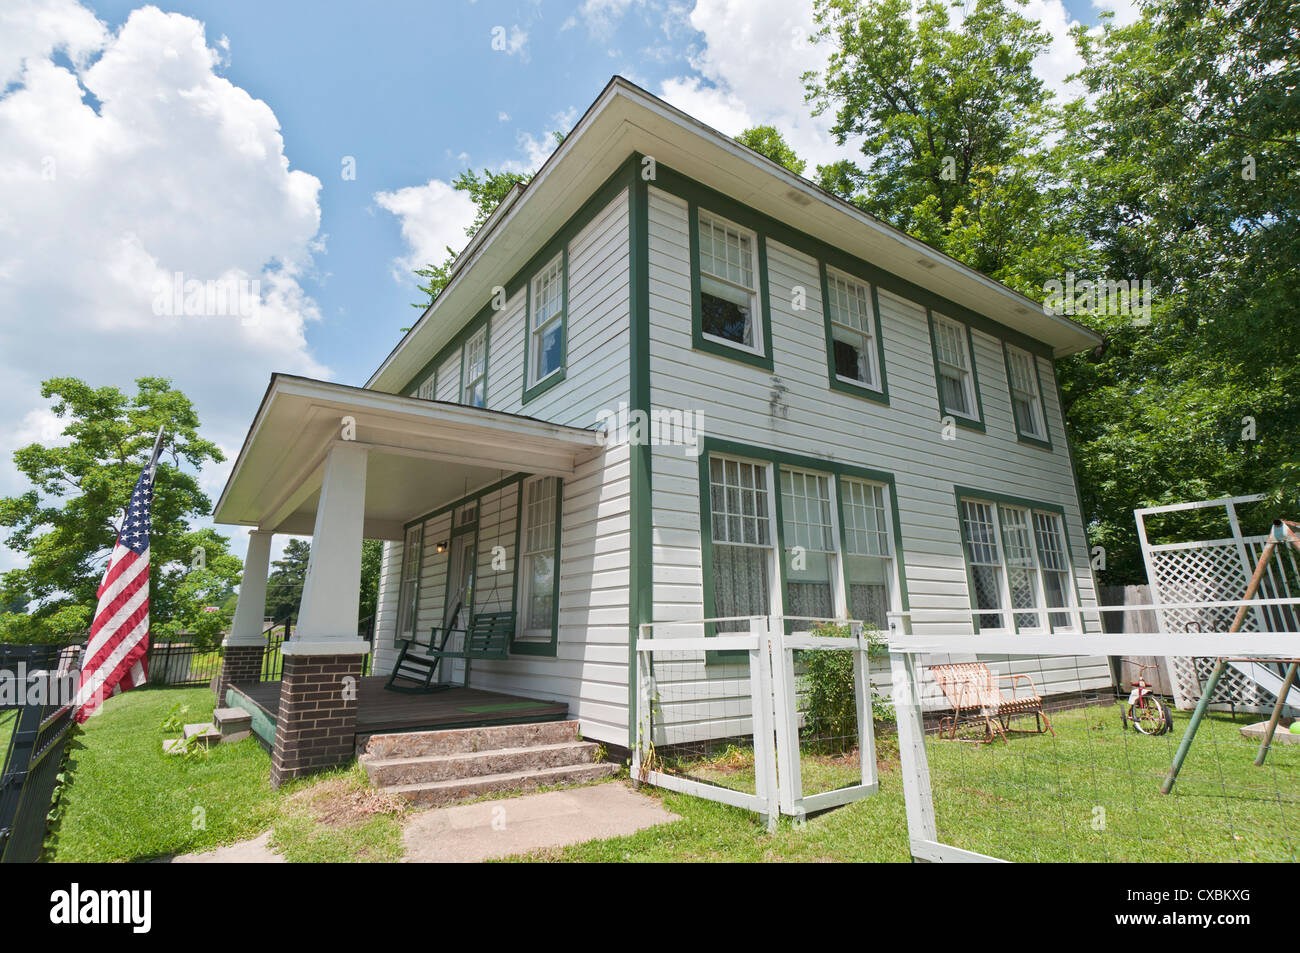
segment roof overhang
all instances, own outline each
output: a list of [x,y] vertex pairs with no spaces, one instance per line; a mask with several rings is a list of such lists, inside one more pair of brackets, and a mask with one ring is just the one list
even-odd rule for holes
[[1056,357],[1095,347],[1102,340],[1098,334],[868,214],[623,79],[615,76],[526,187],[501,204],[458,257],[452,280],[371,377],[365,386],[393,393],[402,387],[480,310],[504,276],[514,275],[616,170],[633,152],[654,157],[656,162],[699,181],[783,223],[1050,346]]
[[215,522],[297,535],[312,534],[327,454],[342,439],[368,448],[364,531],[367,538],[400,539],[406,522],[515,472],[570,477],[578,464],[600,453],[603,439],[601,432],[558,425],[517,415],[391,394],[276,373],[269,386],[215,510]]

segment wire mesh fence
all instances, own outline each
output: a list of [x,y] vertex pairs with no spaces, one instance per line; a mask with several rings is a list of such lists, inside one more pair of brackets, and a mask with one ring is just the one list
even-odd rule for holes
[[[755,617],[645,626],[638,644],[638,743],[634,752],[634,774],[639,780],[755,810],[773,822],[780,813],[798,816],[868,796],[877,789],[869,654],[871,646],[857,623],[774,617]],[[706,638],[705,626],[721,623],[733,631]],[[734,632],[744,624],[749,634]]]
[[[1288,732],[1289,716],[1260,757],[1264,726],[1259,714],[1208,711],[1192,733],[1193,714],[1176,710],[1171,698],[1158,696],[1147,676],[1151,656],[1168,656],[1177,636],[1055,636],[1062,644],[1045,649],[1040,638],[1014,654],[997,640],[957,637],[896,640],[891,648],[907,811],[913,855],[926,860],[1098,861],[1147,862],[1296,861],[1300,810],[1300,735]],[[1254,645],[1241,634],[1198,636],[1190,647],[1210,657],[1250,653],[1265,657],[1279,652],[1280,640]],[[1098,657],[1139,674],[1128,683],[1059,694],[1052,689],[1072,675],[1075,684],[1085,684]]]

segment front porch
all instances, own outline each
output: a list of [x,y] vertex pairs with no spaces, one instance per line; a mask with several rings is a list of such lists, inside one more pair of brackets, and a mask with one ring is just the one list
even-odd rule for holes
[[[238,603],[216,691],[223,704],[233,692],[254,717],[254,729],[272,748],[272,784],[348,760],[358,740],[377,733],[433,728],[494,726],[565,719],[569,705],[554,702],[556,680],[524,665],[540,648],[554,650],[554,591],[539,588],[532,614],[516,613],[517,587],[542,577],[557,581],[563,481],[603,455],[603,434],[513,414],[275,374],[216,508],[216,522],[251,527]],[[259,683],[265,639],[262,629],[273,534],[312,536],[295,635],[283,645],[282,681]],[[449,657],[438,676],[467,686],[424,696],[385,691],[384,682],[402,639],[428,640],[436,630]],[[394,590],[381,594],[373,645],[356,635],[363,540],[382,540]],[[486,614],[508,619],[510,645],[485,652],[461,643]],[[556,549],[536,548],[539,531],[525,537],[537,551],[521,555],[522,511],[528,503],[536,525],[550,532]],[[519,695],[468,688],[470,659],[476,675]],[[551,620],[548,643],[524,623]],[[363,676],[363,658],[373,650],[372,677]],[[527,574],[520,564],[537,565],[538,573]]]
[[[484,727],[564,720],[568,714],[567,704],[457,686],[430,694],[407,694],[384,690],[385,676],[369,676],[358,679],[354,743],[358,748],[372,734],[396,732]],[[224,701],[226,705],[243,707],[253,715],[253,731],[268,748],[273,748],[280,706],[282,682],[278,680],[228,687]]]

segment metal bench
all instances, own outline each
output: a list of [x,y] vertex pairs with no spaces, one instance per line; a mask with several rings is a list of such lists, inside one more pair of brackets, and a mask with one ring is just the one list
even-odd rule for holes
[[[511,611],[474,614],[466,630],[432,628],[427,644],[414,638],[402,640],[402,648],[384,689],[407,693],[438,692],[452,686],[434,681],[443,659],[461,659],[466,661],[464,685],[469,683],[469,661],[475,659],[502,659],[507,657],[509,640],[515,629],[516,613]],[[452,635],[463,631],[463,649],[450,651],[446,646]]]
[[[968,722],[983,722],[985,737],[973,739],[980,744],[993,741],[995,731],[1006,741],[1006,732],[1019,730],[1028,733],[1054,732],[1032,679],[1027,675],[993,675],[981,661],[930,666],[930,671],[954,714],[939,720],[940,735],[946,731],[950,739],[955,739],[958,725],[965,716]],[[1035,716],[1036,732],[1029,732],[1024,729],[1011,729],[1010,718],[1030,714]],[[1002,680],[1010,680],[1010,696],[1005,695],[998,683]],[[1028,687],[1027,694],[1017,694],[1026,682]]]

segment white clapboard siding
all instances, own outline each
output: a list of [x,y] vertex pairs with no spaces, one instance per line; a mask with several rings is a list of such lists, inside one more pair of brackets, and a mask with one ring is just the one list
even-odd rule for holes
[[[616,447],[586,463],[564,483],[561,543],[558,645],[555,658],[514,654],[503,660],[474,660],[470,683],[477,688],[567,703],[585,738],[623,745],[627,744],[630,494],[628,450]],[[526,295],[522,289],[491,317],[487,378],[488,409],[521,414],[561,424],[589,428],[629,399],[628,358],[630,351],[628,196],[623,190],[570,240],[565,379],[524,405],[523,381]],[[515,566],[517,486],[513,484],[480,500],[476,611],[511,609]],[[436,542],[449,539],[450,519],[445,514],[427,524],[418,616],[421,634],[442,622],[448,554],[435,554]],[[453,401],[459,399],[459,352],[443,361],[439,369],[438,398]],[[506,570],[495,571],[490,566],[494,544],[506,548]],[[464,672],[459,662],[448,672],[458,680]],[[430,500],[430,509],[452,501]],[[382,671],[391,670],[391,652]]]
[[[771,372],[693,349],[686,203],[653,187],[650,191],[651,406],[704,412],[708,436],[889,471],[895,477],[913,632],[932,633],[970,625],[966,574],[953,483],[1059,505],[1064,509],[1080,605],[1095,605],[1095,593],[1050,360],[1039,362],[1053,450],[1049,451],[1016,441],[1000,340],[975,330],[975,359],[987,433],[958,430],[956,441],[944,441],[925,308],[882,290],[879,296],[890,404],[884,406],[830,390],[827,381],[824,326],[817,262],[771,239],[767,243],[774,368]],[[658,621],[699,617],[702,592],[698,459],[679,448],[655,447],[652,452],[653,522],[655,539],[654,618]],[[1104,657],[1080,665],[1045,669],[1044,694],[1072,692],[1109,683],[1109,672]],[[807,307],[794,311],[795,287],[803,289]]]

